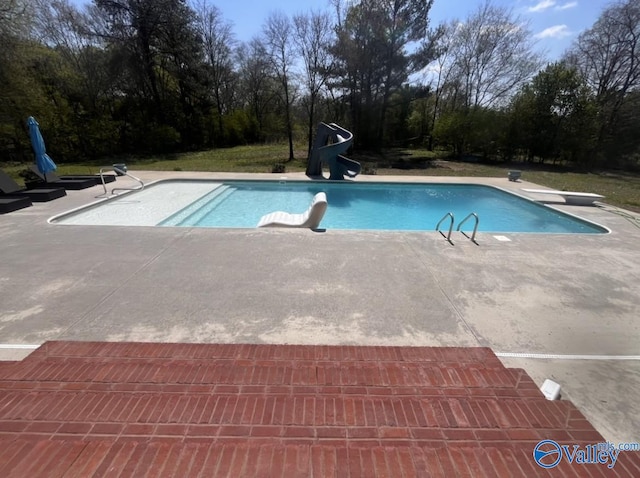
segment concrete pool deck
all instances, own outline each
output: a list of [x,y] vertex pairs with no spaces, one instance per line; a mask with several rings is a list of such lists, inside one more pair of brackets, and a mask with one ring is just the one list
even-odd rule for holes
[[[561,199],[553,206],[610,228],[611,235],[557,235],[507,234],[509,242],[498,241],[492,234],[478,233],[478,247],[457,233],[452,247],[436,232],[419,233],[281,230],[79,226],[47,224],[49,217],[91,202],[102,191],[95,187],[0,217],[0,343],[0,358],[19,359],[31,350],[7,347],[56,340],[392,345],[449,346],[489,346],[497,353],[515,353],[640,356],[640,279],[639,228],[621,216],[600,208],[563,205]],[[523,367],[539,385],[548,377],[562,384],[563,397],[571,400],[609,441],[640,442],[640,404],[633,398],[640,396],[640,361],[503,358],[508,367]],[[538,186],[525,181],[515,183],[503,178],[467,178],[362,176],[358,181],[475,182],[494,185],[527,196],[520,189]],[[277,179],[281,176],[207,173],[133,171],[145,181],[174,177],[208,178],[217,180],[254,178]],[[303,179],[303,174],[285,174],[290,179]]]

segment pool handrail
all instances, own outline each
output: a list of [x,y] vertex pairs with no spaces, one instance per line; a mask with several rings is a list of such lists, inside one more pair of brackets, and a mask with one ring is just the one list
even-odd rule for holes
[[127,171],[114,166],[101,167],[99,172],[104,192],[95,198],[103,197],[109,195],[106,186],[104,178],[104,170],[112,170],[121,176],[126,176],[140,183],[140,186],[131,188],[112,188],[110,196],[115,195],[115,191],[136,191],[143,190],[145,185],[143,181],[139,178],[131,174]]
[[[459,223],[457,228],[456,230],[461,232],[464,236],[470,239],[474,244],[478,245],[477,241],[475,239],[476,234],[479,224],[479,219],[478,215],[474,212],[473,212],[468,215]],[[461,226],[469,219],[472,217],[476,218],[475,219],[475,223],[472,235],[469,237],[462,229],[461,231]]]
[[[455,220],[454,216],[452,212],[448,212],[443,216],[437,224],[436,227],[436,231],[440,232],[441,235],[446,238],[447,241],[452,245],[453,245],[453,243],[450,238],[452,233],[453,227]],[[448,233],[445,237],[445,235],[439,228],[442,223],[447,217],[450,217],[450,224],[449,228]]]

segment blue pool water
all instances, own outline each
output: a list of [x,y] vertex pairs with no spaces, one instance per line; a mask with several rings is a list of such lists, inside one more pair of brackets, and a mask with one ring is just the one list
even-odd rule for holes
[[[480,217],[478,230],[486,232],[591,233],[606,233],[604,228],[493,187],[480,185],[432,184],[363,183],[247,181],[243,182],[227,182],[199,200],[164,220],[159,225],[168,226],[254,228],[263,215],[277,210],[300,214],[308,208],[314,195],[319,192],[326,192],[329,207],[319,227],[328,229],[413,231],[433,230],[440,219],[448,212],[453,212],[457,224],[472,211]],[[473,221],[468,221],[463,230],[473,229]],[[443,225],[448,228],[448,219]]]

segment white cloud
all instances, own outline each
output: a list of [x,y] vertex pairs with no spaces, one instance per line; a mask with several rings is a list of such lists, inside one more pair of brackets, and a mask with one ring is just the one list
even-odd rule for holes
[[578,1],[570,1],[572,2],[568,2],[562,5],[559,5],[555,7],[555,10],[566,10],[578,6]]
[[532,13],[537,12],[541,12],[547,9],[556,5],[556,1],[554,0],[542,0],[537,3],[537,4],[533,6],[528,8],[528,11]]
[[572,35],[572,33],[566,25],[562,24],[563,25],[556,25],[548,28],[534,35],[534,37],[540,39],[549,38],[553,38],[560,39]]

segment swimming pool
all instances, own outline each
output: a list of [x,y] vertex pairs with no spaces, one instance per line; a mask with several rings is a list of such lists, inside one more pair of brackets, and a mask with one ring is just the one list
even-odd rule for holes
[[[279,210],[295,213],[305,212],[316,192],[326,192],[329,207],[319,227],[327,229],[360,230],[431,231],[446,213],[451,212],[456,217],[456,223],[474,211],[479,217],[479,232],[580,233],[592,234],[609,232],[605,228],[491,186],[472,184],[409,183],[369,182],[364,183],[316,181],[185,181],[169,180],[156,183],[142,191],[125,195],[88,208],[55,218],[51,222],[71,224],[147,225],[187,227],[236,228],[254,228],[263,215]],[[474,226],[470,221],[468,230]]]

